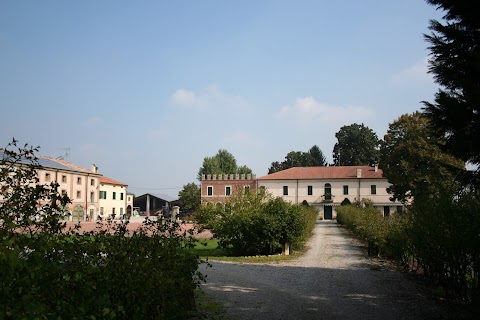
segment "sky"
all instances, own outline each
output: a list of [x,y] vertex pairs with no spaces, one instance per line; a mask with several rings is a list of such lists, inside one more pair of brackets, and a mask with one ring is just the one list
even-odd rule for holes
[[438,87],[428,73],[428,46],[423,37],[428,31],[429,19],[440,19],[442,14],[423,0],[353,0],[331,1],[318,0],[166,1],[70,1],[0,0],[0,148],[6,146],[14,137],[21,143],[41,147],[39,155],[63,157],[68,161],[86,168],[95,163],[103,175],[128,184],[128,191],[137,195],[148,193],[176,198],[185,184],[195,182],[204,158],[214,156],[220,148],[234,154],[238,165],[246,165],[259,177],[267,174],[272,161],[283,161],[289,151],[307,151],[314,145],[318,145],[331,164],[336,132],[343,126],[363,123],[382,139],[390,124],[403,114],[422,109],[421,101],[432,101]]

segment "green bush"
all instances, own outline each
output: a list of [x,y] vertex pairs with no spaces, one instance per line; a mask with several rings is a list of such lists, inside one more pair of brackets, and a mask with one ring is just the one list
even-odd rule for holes
[[76,228],[67,230],[61,221],[62,209],[69,200],[57,194],[56,185],[39,185],[36,171],[39,167],[34,156],[35,149],[21,149],[17,152],[4,151],[0,166],[1,201],[0,206],[0,319],[185,319],[194,306],[193,291],[203,278],[197,271],[200,260],[189,249],[194,246],[194,239],[185,233],[180,233],[178,224],[146,220],[139,230],[131,233],[127,232],[127,222],[122,224],[110,223],[105,230],[80,234]]
[[256,194],[252,192],[238,194],[220,210],[215,206],[203,206],[197,216],[197,222],[202,223],[204,227],[209,228],[219,241],[219,245],[226,249],[233,255],[267,255],[281,252],[282,244],[289,243],[292,249],[299,249],[303,244],[314,226],[316,219],[316,212],[313,208],[300,205],[294,205],[279,198],[273,199],[265,193]]

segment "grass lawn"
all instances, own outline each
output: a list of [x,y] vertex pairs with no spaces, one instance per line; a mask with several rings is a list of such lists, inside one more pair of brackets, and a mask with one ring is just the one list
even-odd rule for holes
[[218,247],[218,240],[214,239],[202,239],[197,242],[194,249],[197,254],[203,259],[237,262],[252,263],[256,262],[261,263],[290,260],[294,259],[299,256],[302,252],[294,252],[288,256],[282,255],[260,256],[248,256],[250,257],[240,256],[236,257],[226,255],[228,254],[226,250]]

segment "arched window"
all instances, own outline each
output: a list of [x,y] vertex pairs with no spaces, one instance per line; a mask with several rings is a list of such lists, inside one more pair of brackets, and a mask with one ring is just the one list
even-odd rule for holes
[[331,184],[327,183],[326,183],[324,187],[324,190],[325,200],[330,200],[332,199],[331,188]]

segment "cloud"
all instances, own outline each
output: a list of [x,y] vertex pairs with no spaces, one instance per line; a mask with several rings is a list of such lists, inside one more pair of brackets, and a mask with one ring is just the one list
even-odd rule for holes
[[172,103],[176,105],[191,106],[195,105],[196,104],[198,100],[194,92],[190,91],[186,89],[179,89],[172,95],[171,99]]
[[103,122],[102,118],[101,118],[97,116],[93,116],[83,122],[83,125],[90,126],[92,126],[100,124]]
[[250,110],[251,106],[247,100],[243,96],[226,93],[221,90],[218,86],[212,85],[198,93],[187,89],[182,88],[175,91],[171,96],[170,101],[174,106],[187,107],[195,109],[233,109],[237,111],[242,111]]
[[408,85],[433,84],[433,77],[428,72],[428,57],[426,57],[421,61],[408,67],[391,76],[390,80],[393,84],[402,85]]
[[293,104],[283,106],[278,113],[277,116],[284,119],[293,120],[304,123],[314,122],[326,125],[335,125],[343,123],[362,122],[373,117],[373,111],[369,108],[358,106],[337,106],[319,102],[309,95],[308,97],[297,98]]

